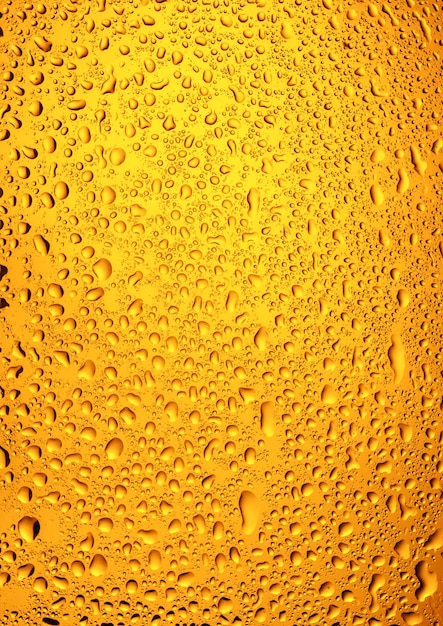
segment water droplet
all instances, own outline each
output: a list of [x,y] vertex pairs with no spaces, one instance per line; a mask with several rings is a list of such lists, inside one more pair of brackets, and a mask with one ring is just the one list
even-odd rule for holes
[[240,510],[242,518],[242,530],[247,535],[253,534],[257,527],[260,515],[260,511],[258,497],[252,492],[247,490],[242,492],[239,501]]
[[107,572],[108,568],[108,563],[104,556],[100,554],[95,554],[92,559],[89,566],[89,570],[92,576],[97,577],[103,576]]

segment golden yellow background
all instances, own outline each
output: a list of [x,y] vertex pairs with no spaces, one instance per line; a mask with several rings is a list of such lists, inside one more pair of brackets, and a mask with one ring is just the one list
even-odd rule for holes
[[8,0],[0,6],[0,254],[0,427],[0,624],[209,625],[289,624],[433,626],[443,623],[442,394],[442,129],[441,124],[442,4],[412,0],[366,2],[247,0],[17,2]]

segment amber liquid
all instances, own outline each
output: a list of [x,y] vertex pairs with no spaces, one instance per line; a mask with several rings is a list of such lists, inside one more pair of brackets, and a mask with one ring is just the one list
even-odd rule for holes
[[442,302],[443,228],[441,208],[443,157],[441,116],[442,8],[438,2],[237,1],[82,1],[26,4],[14,0],[0,6],[0,256],[0,588],[0,624],[194,625],[255,624],[436,626],[443,623],[442,392]]

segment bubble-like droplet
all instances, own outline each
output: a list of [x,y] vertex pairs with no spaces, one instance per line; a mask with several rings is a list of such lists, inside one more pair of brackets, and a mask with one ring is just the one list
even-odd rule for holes
[[249,205],[248,211],[248,215],[252,216],[258,214],[260,207],[260,193],[258,189],[253,187],[249,191],[247,197],[248,207]]
[[41,102],[39,101],[34,101],[29,105],[28,110],[31,115],[36,116],[40,116],[43,111],[43,106]]
[[91,135],[90,130],[87,126],[83,126],[79,128],[78,132],[78,136],[82,142],[86,144],[90,142],[91,138]]
[[84,109],[87,105],[87,101],[84,99],[77,99],[69,102],[67,106],[68,106],[68,109],[74,111],[78,111]]
[[82,577],[85,571],[85,566],[83,562],[78,560],[76,560],[72,562],[71,566],[71,570],[73,575],[78,578]]
[[433,595],[438,589],[438,575],[434,564],[434,567],[425,561],[420,561],[416,567],[416,574],[419,581],[420,585],[415,594],[418,601],[422,602]]
[[20,537],[29,543],[35,540],[38,535],[40,531],[40,524],[37,518],[29,516],[24,516],[18,523],[18,530]]
[[103,288],[99,287],[97,287],[87,291],[86,295],[86,299],[92,302],[94,302],[98,300],[104,296],[104,292]]
[[252,465],[256,462],[257,456],[256,451],[254,448],[250,447],[245,450],[244,456],[245,460],[245,461],[247,465]]
[[47,136],[43,141],[43,146],[46,152],[49,154],[53,153],[56,149],[56,142],[54,138],[50,136]]
[[253,534],[257,527],[260,515],[259,502],[257,497],[253,492],[246,490],[241,493],[239,501],[239,505],[242,518],[242,529],[246,536]]
[[405,194],[409,188],[410,184],[410,182],[407,171],[405,168],[399,168],[398,173],[399,178],[397,186],[397,192],[401,194]]
[[319,594],[324,597],[330,597],[334,594],[335,590],[335,586],[332,582],[328,581],[327,581],[320,586],[319,590]]
[[162,560],[161,553],[157,550],[151,550],[149,554],[148,560],[150,568],[155,571],[160,569],[162,564]]
[[294,36],[294,32],[292,28],[292,26],[290,22],[286,20],[285,19],[282,23],[281,30],[281,35],[284,39],[289,40],[293,38]]
[[395,551],[402,559],[407,560],[410,558],[410,545],[408,541],[406,540],[401,540],[395,544],[394,549]]
[[347,537],[351,535],[354,531],[353,526],[350,522],[344,522],[339,525],[339,526],[338,530],[341,537]]
[[44,81],[44,76],[42,72],[38,71],[36,71],[29,76],[29,79],[32,84],[36,86],[40,84]]
[[412,144],[411,149],[411,159],[414,166],[419,175],[423,177],[424,176],[428,166],[427,162],[423,159],[420,153],[418,146]]
[[180,587],[187,588],[193,585],[195,580],[195,576],[193,572],[187,572],[180,574],[177,578],[177,583]]
[[108,566],[107,561],[104,556],[100,554],[96,554],[92,559],[89,566],[89,570],[92,576],[97,577],[103,576],[107,572]]
[[234,605],[232,600],[231,599],[226,597],[222,597],[218,602],[218,609],[222,615],[226,615],[232,611]]
[[391,367],[394,373],[394,384],[399,385],[403,378],[405,372],[406,366],[406,357],[405,352],[401,338],[400,334],[394,334],[391,338],[392,344],[388,351],[389,360],[390,360]]
[[48,295],[49,295],[53,298],[58,299],[62,297],[64,293],[63,289],[60,284],[51,283],[48,287]]
[[410,299],[409,292],[405,289],[399,289],[398,293],[397,294],[397,299],[400,306],[400,307],[405,308],[409,305],[410,301]]
[[115,201],[116,197],[116,193],[114,189],[108,186],[106,186],[102,189],[101,194],[101,198],[102,202],[106,205],[110,205],[111,204]]
[[31,501],[32,497],[32,491],[29,487],[23,486],[18,490],[17,497],[21,503],[25,504]]
[[69,194],[69,189],[67,184],[63,181],[58,181],[60,182],[57,182],[54,189],[54,193],[55,197],[59,200],[63,200],[67,198]]
[[108,459],[113,460],[117,459],[122,454],[124,447],[123,441],[120,438],[116,437],[111,439],[106,446],[105,451]]
[[99,528],[101,532],[108,533],[112,531],[114,524],[111,518],[107,517],[103,517],[105,518],[100,518],[98,521],[98,528]]
[[112,272],[112,266],[110,261],[106,258],[102,258],[95,263],[92,268],[95,274],[99,280],[107,280],[111,276]]
[[275,433],[275,424],[274,407],[274,403],[270,401],[267,401],[261,404],[261,428],[264,434],[268,437],[272,437]]
[[1,447],[0,448],[0,470],[2,470],[9,466],[10,461],[10,457],[9,453],[5,448]]
[[140,299],[136,299],[129,305],[128,309],[128,313],[131,317],[135,317],[141,314],[143,310],[143,301]]
[[78,377],[85,380],[90,380],[95,376],[96,368],[95,363],[91,360],[86,360],[85,362],[79,370],[78,373]]
[[116,148],[112,149],[109,158],[112,165],[117,166],[121,165],[125,161],[126,157],[126,153],[124,149],[119,147],[120,148]]
[[86,537],[80,542],[80,546],[81,550],[89,552],[94,545],[95,542],[92,533],[88,532]]
[[263,325],[258,331],[255,336],[254,338],[254,342],[258,349],[262,351],[266,350],[266,348],[268,344],[268,334],[267,330]]
[[380,148],[376,148],[372,153],[370,158],[372,162],[376,164],[381,162],[386,158],[386,154],[384,150]]
[[183,199],[187,199],[191,197],[192,195],[192,189],[190,185],[186,184],[185,184],[181,186],[180,197]]
[[332,386],[328,384],[326,384],[323,388],[322,392],[321,393],[321,398],[324,403],[327,404],[331,405],[336,403],[338,399],[338,396],[336,392]]
[[168,115],[164,121],[163,124],[163,128],[167,131],[175,129],[176,127],[175,121],[173,116],[172,115]]
[[50,245],[49,243],[42,235],[36,234],[33,239],[34,245],[36,249],[41,255],[45,256],[49,253]]
[[142,539],[144,543],[148,545],[152,545],[156,543],[158,536],[158,532],[152,529],[150,530],[140,529],[137,534]]
[[226,310],[231,313],[235,311],[237,305],[239,300],[239,295],[236,291],[233,290],[229,291],[228,296],[226,302]]
[[380,185],[378,184],[373,184],[375,185],[371,186],[370,193],[372,201],[375,206],[381,206],[384,202],[384,194]]

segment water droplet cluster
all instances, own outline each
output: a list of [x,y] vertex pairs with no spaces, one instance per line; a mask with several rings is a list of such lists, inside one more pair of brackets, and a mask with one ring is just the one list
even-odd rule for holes
[[441,63],[443,14],[439,3],[405,0],[398,3],[324,0],[163,0],[34,2],[3,1],[0,16],[0,624],[207,625],[242,624],[439,626],[443,621],[443,526],[442,319],[443,223],[441,211],[443,159]]

